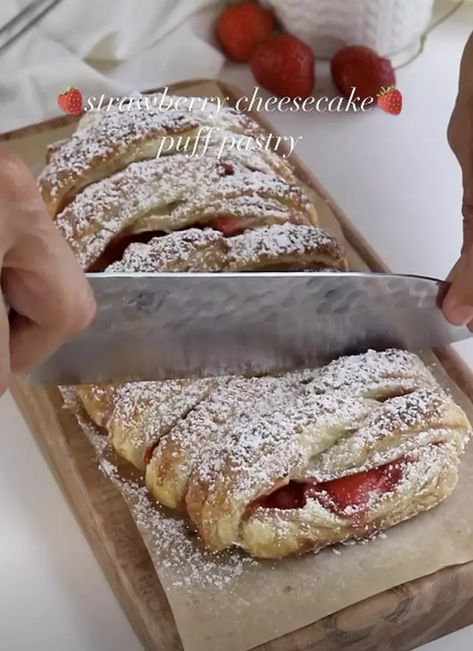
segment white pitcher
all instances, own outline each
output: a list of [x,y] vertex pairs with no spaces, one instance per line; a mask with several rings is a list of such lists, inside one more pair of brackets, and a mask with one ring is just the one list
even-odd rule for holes
[[399,63],[413,55],[419,47],[421,36],[430,23],[434,0],[266,0],[266,5],[273,8],[284,28],[300,37],[312,46],[317,56],[324,58],[330,57],[339,49],[345,45],[359,44],[373,47],[379,54],[393,58]]

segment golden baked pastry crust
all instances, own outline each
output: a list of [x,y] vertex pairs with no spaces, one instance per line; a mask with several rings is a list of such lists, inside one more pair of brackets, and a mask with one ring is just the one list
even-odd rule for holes
[[[39,187],[50,214],[55,217],[77,193],[88,186],[125,168],[131,163],[191,151],[193,156],[218,153],[222,155],[231,145],[231,135],[245,136],[249,140],[268,135],[262,127],[248,116],[225,106],[215,113],[215,105],[208,104],[205,111],[194,108],[190,110],[173,108],[172,103],[183,98],[171,97],[171,105],[165,112],[152,104],[153,97],[159,98],[159,94],[148,96],[151,103],[147,108],[140,109],[138,104],[120,109],[112,106],[110,110],[85,114],[81,119],[75,132],[70,139],[58,141],[48,147],[46,158],[47,165],[39,177]],[[235,161],[248,161],[248,165],[263,171],[272,171],[291,182],[295,180],[291,166],[285,159],[264,148],[253,156],[250,141],[245,149],[233,148],[231,154]],[[210,136],[206,137],[210,128]]]
[[[438,503],[450,493],[456,482],[458,464],[470,427],[463,412],[442,390],[416,356],[402,351],[370,352],[365,355],[343,358],[324,368],[276,377],[222,379],[185,415],[176,419],[172,428],[160,437],[145,468],[146,485],[156,500],[167,507],[188,512],[205,544],[216,551],[236,544],[255,556],[273,558],[315,549],[390,526]],[[337,479],[372,471],[402,461],[404,476],[393,489],[376,496],[361,512],[336,513],[315,497],[308,498],[303,508],[265,508],[257,503],[292,482],[324,485]],[[142,431],[148,428],[146,420],[140,420]],[[141,411],[138,398],[137,413]]]
[[454,446],[448,444],[440,446],[427,446],[419,450],[419,459],[404,465],[404,477],[394,490],[379,497],[358,517],[338,515],[327,509],[316,499],[309,499],[304,507],[292,510],[258,509],[248,518],[243,520],[239,533],[241,546],[253,556],[264,558],[279,558],[311,550],[317,551],[327,546],[348,540],[366,538],[375,533],[391,527],[439,504],[454,490],[458,477],[458,452]]
[[343,271],[347,268],[345,256],[335,239],[316,227],[286,223],[247,231],[240,235],[229,238],[224,237],[221,233],[212,229],[189,229],[154,238],[147,243],[132,243],[123,253],[121,260],[113,263],[106,268],[106,272],[156,272],[235,271],[307,270],[315,270],[326,269],[336,271]]
[[124,168],[132,162],[156,157],[163,138],[182,136],[192,137],[196,135],[199,123],[182,113],[167,114],[156,112],[141,111],[129,113],[106,113],[98,124],[76,131],[69,140],[53,152],[48,165],[39,177],[39,188],[50,213],[53,218],[74,195],[84,188]]
[[[413,392],[377,401],[360,393],[330,391],[318,394],[316,378],[284,403],[274,388],[259,404],[257,396],[251,396],[245,406],[239,405],[240,412],[220,429],[218,440],[200,454],[188,481],[185,497],[186,507],[202,538],[212,549],[222,549],[233,544],[241,545],[254,556],[278,557],[337,542],[356,530],[360,536],[381,526],[390,526],[443,499],[455,483],[458,462],[471,427],[461,409],[437,386],[421,381]],[[373,498],[373,502],[363,506],[362,517],[358,519],[355,507],[337,516],[315,496],[307,499],[305,508],[286,509],[257,507],[254,513],[248,516],[248,507],[290,482],[324,485],[329,482],[382,467],[413,456],[415,460],[404,463],[402,480],[389,492]],[[358,357],[358,364],[383,364],[379,353]],[[173,451],[165,449],[170,445],[166,439],[153,455],[158,461],[166,452],[168,458],[173,458]],[[326,538],[318,539],[321,524],[325,530],[331,521],[334,529],[326,531]],[[426,484],[421,481],[431,464],[433,469]],[[282,534],[286,522],[292,523],[288,537]],[[248,419],[248,408],[253,416]]]

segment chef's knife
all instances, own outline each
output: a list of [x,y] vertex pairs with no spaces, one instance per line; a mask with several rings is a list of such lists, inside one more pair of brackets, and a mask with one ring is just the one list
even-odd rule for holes
[[72,338],[31,376],[33,381],[50,384],[96,383],[129,379],[152,380],[227,374],[256,374],[319,366],[341,355],[397,347],[416,350],[447,344],[472,336],[468,328],[452,326],[443,316],[439,306],[447,285],[441,281],[423,277],[368,273],[224,273],[88,274],[98,305],[97,317],[87,331]]

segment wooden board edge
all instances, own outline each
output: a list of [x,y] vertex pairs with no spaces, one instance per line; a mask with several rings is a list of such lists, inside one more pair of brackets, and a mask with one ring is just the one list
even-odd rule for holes
[[51,118],[47,120],[32,124],[13,130],[1,133],[0,134],[0,141],[4,141],[7,142],[14,139],[36,134],[37,133],[51,129],[54,129],[66,126],[77,122],[79,118],[75,116],[67,115]]
[[473,371],[452,346],[447,346],[442,348],[435,348],[433,351],[436,356],[448,374],[472,401],[473,399]]
[[473,562],[447,567],[435,573],[401,585],[362,601],[323,619],[268,643],[255,647],[250,651],[313,651],[320,648],[324,651],[337,651],[346,647],[353,651],[382,651],[387,650],[408,651],[473,623],[473,596],[471,589],[473,578]]
[[[99,468],[93,448],[83,435],[83,445],[89,448],[89,455],[95,460],[91,465],[95,476],[94,480],[103,487],[103,494],[114,498],[120,506],[114,514],[114,522],[109,526],[121,532],[122,540],[108,534],[110,512],[102,518],[102,511],[109,499],[98,500],[94,503],[77,455],[73,455],[61,433],[61,421],[75,417],[61,407],[54,409],[60,399],[59,392],[55,390],[33,389],[25,380],[14,378],[9,389],[39,448],[51,469],[60,489],[72,509],[96,559],[134,631],[146,649],[156,651],[156,638],[152,632],[164,628],[162,639],[168,639],[171,645],[165,650],[184,651],[182,646],[172,612],[145,545],[127,506],[118,490]],[[134,558],[125,564],[121,562],[120,544],[136,550]],[[43,423],[45,410],[49,405],[47,422]],[[51,402],[50,397],[54,391],[58,394]],[[54,431],[54,445],[50,444],[52,433]],[[171,623],[174,630],[171,634],[168,627]],[[40,407],[42,416],[38,416]],[[43,428],[49,429],[46,434]]]

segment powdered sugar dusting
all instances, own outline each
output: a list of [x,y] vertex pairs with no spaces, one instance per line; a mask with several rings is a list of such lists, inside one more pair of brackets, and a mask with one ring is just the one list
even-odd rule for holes
[[106,112],[100,121],[91,124],[75,132],[67,142],[57,149],[48,164],[39,177],[40,186],[47,187],[51,197],[57,197],[62,188],[77,182],[82,176],[90,174],[91,168],[102,165],[108,160],[115,158],[115,166],[127,150],[151,139],[168,134],[177,134],[197,127],[198,123],[185,113],[174,111],[166,112],[151,110],[152,111]]
[[125,251],[120,261],[114,262],[106,268],[107,273],[118,272],[155,272],[160,271],[167,272],[176,270],[181,271],[216,271],[221,269],[225,259],[225,254],[229,247],[228,240],[219,232],[209,228],[203,229],[192,228],[182,231],[178,231],[165,236],[152,238],[149,243],[132,243]]
[[[196,536],[192,525],[181,518],[174,517],[152,501],[146,488],[137,480],[126,479],[117,464],[117,459],[106,444],[107,439],[99,433],[91,423],[78,413],[78,422],[97,453],[101,470],[116,486],[125,499],[145,543],[149,548],[151,557],[159,574],[166,577],[165,586],[181,589],[210,588],[217,591],[222,590],[228,591],[236,588],[246,569],[259,563],[254,559],[244,556],[237,551],[216,554],[203,549]],[[68,389],[69,398],[74,389]]]
[[205,223],[220,215],[229,215],[248,219],[248,225],[263,225],[268,222],[297,220],[309,224],[314,217],[314,211],[308,199],[297,185],[293,185],[276,176],[234,165],[230,173],[220,160],[210,157],[203,159],[188,158],[184,155],[169,157],[130,164],[126,169],[85,188],[56,218],[57,227],[71,246],[81,264],[85,267],[96,260],[115,236],[124,231],[129,234],[147,231],[172,231],[199,223]]
[[[173,97],[164,111],[159,103],[159,95],[147,97],[137,95],[137,102],[129,106],[88,114],[80,122],[76,131],[68,141],[62,141],[48,152],[48,164],[39,177],[39,185],[54,214],[58,203],[72,191],[76,192],[93,182],[101,179],[135,161],[153,158],[157,155],[171,155],[179,151],[189,151],[194,156],[208,154],[221,156],[234,140],[236,134],[246,137],[245,149],[232,147],[232,157],[236,161],[266,172],[273,171],[293,182],[294,178],[291,166],[270,149],[255,146],[255,138],[269,135],[251,118],[228,107],[222,107],[217,112],[214,104],[196,104],[189,106],[196,98]],[[162,137],[174,138],[173,146],[160,147]],[[146,109],[140,108],[140,101],[146,103]],[[187,99],[187,108],[182,102]]]
[[140,468],[145,468],[148,454],[164,435],[202,401],[216,385],[223,386],[223,380],[202,379],[193,381],[187,380],[177,380],[162,382],[127,383],[119,387],[114,397],[114,408],[107,424],[115,449],[125,458]]
[[[166,496],[173,492],[172,503],[177,505],[186,500],[190,515],[210,546],[219,548],[247,543],[240,538],[246,510],[250,503],[288,481],[315,478],[319,481],[328,481],[396,460],[404,453],[419,453],[436,443],[453,446],[456,461],[470,429],[462,412],[442,390],[416,356],[402,351],[389,350],[382,353],[369,352],[352,358],[342,358],[323,368],[275,377],[223,379],[197,383],[177,381],[154,383],[125,384],[114,392],[115,412],[108,425],[115,448],[123,454],[122,444],[115,437],[115,423],[122,432],[126,459],[139,454],[141,468],[144,444],[159,440],[145,474],[155,496],[160,499],[160,482],[165,481]],[[314,520],[336,527],[339,517],[315,500],[316,504],[293,514],[300,526],[312,528]],[[284,513],[273,510],[264,516],[278,536],[289,535],[293,526]]]
[[249,230],[240,235],[228,238],[213,229],[190,229],[175,232],[165,236],[152,238],[147,244],[133,243],[125,251],[120,260],[107,267],[107,272],[130,272],[137,271],[146,272],[169,271],[232,271],[258,269],[285,265],[285,268],[327,268],[332,264],[335,271],[345,269],[345,258],[335,239],[326,234],[319,228],[312,226],[289,224],[267,226],[254,230]]
[[316,227],[307,225],[286,223],[269,226],[247,232],[230,240],[229,267],[237,270],[260,263],[274,265],[291,262],[302,267],[308,261],[309,266],[315,264],[329,266],[342,270],[346,268],[344,255],[335,239]]

